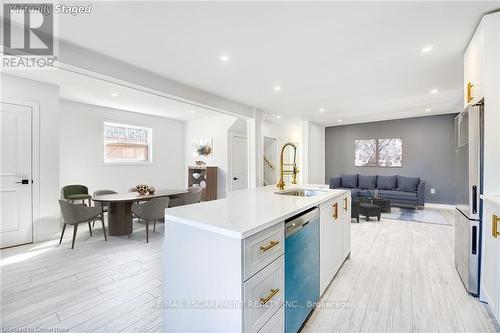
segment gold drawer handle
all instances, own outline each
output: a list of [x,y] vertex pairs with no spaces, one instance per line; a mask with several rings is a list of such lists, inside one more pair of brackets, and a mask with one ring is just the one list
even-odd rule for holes
[[338,217],[338,202],[335,202],[332,207],[333,209],[333,215],[332,217],[336,220]]
[[261,253],[265,252],[269,250],[275,246],[279,244],[279,241],[273,241],[275,240],[271,241],[267,246],[262,246],[260,247],[260,251]]
[[492,235],[495,239],[496,238],[499,236],[500,236],[500,232],[498,230],[498,225],[500,222],[500,217],[494,214],[493,213],[492,220]]
[[348,207],[348,198],[346,197],[342,200],[344,200],[344,210],[347,211],[348,209],[347,205]]
[[277,289],[271,289],[271,292],[267,297],[263,298],[260,299],[260,303],[261,305],[265,305],[267,303],[279,292],[279,288],[275,288]]

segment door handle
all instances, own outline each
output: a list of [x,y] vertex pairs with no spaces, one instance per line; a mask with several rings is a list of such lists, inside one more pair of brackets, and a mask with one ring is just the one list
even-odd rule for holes
[[472,255],[476,255],[477,253],[477,228],[478,227],[474,226],[472,228]]
[[17,182],[14,183],[18,184],[29,184],[29,179],[22,179],[21,181]]
[[237,177],[233,177],[233,180],[239,180],[239,178]]
[[472,213],[475,214],[477,213],[477,187],[478,186],[474,185],[472,187]]
[[500,217],[494,214],[493,213],[492,220],[492,235],[495,239],[496,238],[499,236],[500,236],[500,232],[498,230],[498,225],[500,222]]

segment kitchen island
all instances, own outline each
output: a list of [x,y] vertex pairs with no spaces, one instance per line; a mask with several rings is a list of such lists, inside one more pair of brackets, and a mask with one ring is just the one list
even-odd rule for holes
[[[300,189],[309,189],[298,193],[297,188],[289,188],[279,193],[273,186],[230,192],[225,199],[167,209],[163,263],[163,302],[164,330],[168,332],[187,331],[234,332],[267,332],[284,331],[285,323],[284,289],[286,279],[285,262],[286,253],[285,240],[285,222],[304,212],[318,211],[319,228],[318,245],[319,278],[318,287],[321,295],[350,253],[350,191],[341,190],[319,189],[314,186],[302,185]],[[289,191],[309,196],[287,195]]]

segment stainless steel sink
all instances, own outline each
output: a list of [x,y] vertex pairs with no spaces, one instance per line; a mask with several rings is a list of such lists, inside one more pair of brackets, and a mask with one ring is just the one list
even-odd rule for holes
[[301,197],[310,197],[322,194],[323,194],[327,191],[318,190],[304,189],[292,189],[294,190],[290,190],[281,192],[274,192],[277,194],[281,195],[285,195]]

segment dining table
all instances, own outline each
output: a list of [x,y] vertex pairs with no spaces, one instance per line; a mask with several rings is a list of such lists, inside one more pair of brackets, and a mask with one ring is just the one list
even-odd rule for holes
[[173,197],[188,193],[188,190],[180,189],[167,189],[165,190],[158,190],[151,194],[146,194],[142,195],[137,192],[133,192],[101,195],[93,197],[92,200],[95,202],[99,202],[103,204],[107,204],[108,210],[108,234],[111,236],[120,236],[132,234],[132,204],[143,201],[147,201],[155,198],[164,197]]

